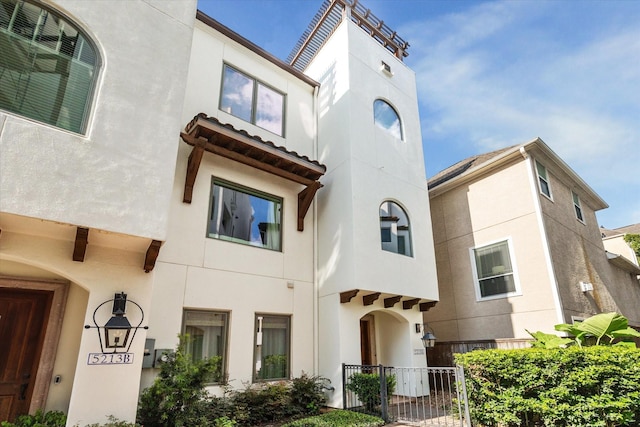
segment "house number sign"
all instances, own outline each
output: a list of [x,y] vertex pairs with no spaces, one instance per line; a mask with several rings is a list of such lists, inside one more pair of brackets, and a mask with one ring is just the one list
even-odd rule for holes
[[126,364],[133,364],[134,354],[132,353],[111,353],[107,354],[99,353],[89,353],[87,365],[103,365]]

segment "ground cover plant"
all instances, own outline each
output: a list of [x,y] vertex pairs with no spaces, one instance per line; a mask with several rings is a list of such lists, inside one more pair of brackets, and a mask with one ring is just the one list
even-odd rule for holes
[[537,348],[510,350],[485,350],[456,355],[456,362],[464,367],[471,418],[476,425],[487,426],[587,426],[591,427],[640,426],[640,350],[624,346],[599,346],[583,347],[573,346],[568,348],[545,349]]
[[384,425],[385,421],[380,418],[370,415],[356,412],[341,410],[334,410],[324,414],[297,420],[283,425],[282,427],[375,427]]

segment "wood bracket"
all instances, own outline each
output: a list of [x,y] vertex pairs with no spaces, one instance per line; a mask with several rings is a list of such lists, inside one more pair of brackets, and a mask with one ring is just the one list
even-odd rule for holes
[[207,142],[207,138],[201,137],[195,138],[185,133],[181,133],[181,138],[186,141],[193,143],[193,148],[188,159],[183,199],[183,203],[191,203],[192,197],[193,189],[203,155],[205,150],[205,146]]
[[434,307],[435,307],[438,301],[431,301],[429,302],[420,303],[419,305],[419,309],[421,312],[425,312]]
[[156,240],[152,240],[148,249],[145,256],[144,269],[145,272],[148,273],[154,269],[157,258],[159,254],[160,248],[163,242]]
[[366,295],[363,296],[363,305],[367,306],[370,305],[371,305],[380,297],[381,293],[379,292],[375,293]]
[[77,227],[74,249],[72,259],[78,262],[84,262],[86,248],[88,244],[88,240],[89,228],[81,227]]
[[407,310],[413,308],[415,305],[419,303],[420,299],[418,298],[414,298],[416,299],[412,299],[403,301],[402,305],[404,310]]
[[317,191],[323,186],[319,181],[315,181],[308,186],[298,194],[298,220],[297,231],[304,231],[304,220]]
[[399,296],[397,296],[386,298],[384,300],[384,306],[385,308],[389,308],[393,307],[396,303],[400,301],[402,297],[400,294]]
[[359,289],[355,289],[353,290],[342,292],[340,294],[340,302],[343,303],[347,303],[351,301],[357,294],[359,291]]

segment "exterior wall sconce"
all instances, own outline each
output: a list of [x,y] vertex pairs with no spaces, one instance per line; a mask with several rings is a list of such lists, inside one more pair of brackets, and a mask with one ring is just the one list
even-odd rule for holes
[[[102,354],[111,353],[118,353],[118,349],[124,349],[128,352],[136,333],[139,328],[148,329],[148,326],[141,327],[144,317],[144,313],[140,305],[131,300],[129,302],[135,305],[140,312],[140,321],[136,326],[132,326],[126,316],[127,295],[123,292],[114,295],[114,298],[106,301],[97,306],[93,314],[93,321],[94,325],[84,325],[85,329],[93,328],[97,329]],[[101,327],[96,320],[96,315],[99,309],[113,300],[112,317]],[[100,330],[104,330],[104,342]],[[107,349],[113,349],[113,351],[104,351]],[[133,334],[130,333],[133,329]]]
[[437,339],[433,333],[433,331],[429,328],[427,323],[422,324],[416,323],[415,326],[416,333],[422,333],[421,341],[422,341],[424,348],[433,348]]

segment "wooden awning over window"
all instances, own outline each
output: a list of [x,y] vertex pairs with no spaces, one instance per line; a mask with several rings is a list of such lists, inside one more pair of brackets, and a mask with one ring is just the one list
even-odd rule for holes
[[296,153],[277,146],[273,143],[239,130],[228,124],[222,124],[216,119],[201,113],[188,123],[181,135],[182,139],[193,148],[188,161],[183,200],[184,203],[191,203],[193,188],[202,157],[205,151],[230,159],[306,186],[298,195],[298,230],[303,232],[304,224],[304,218],[317,191],[322,185],[318,180],[326,171],[326,167],[318,162]]

